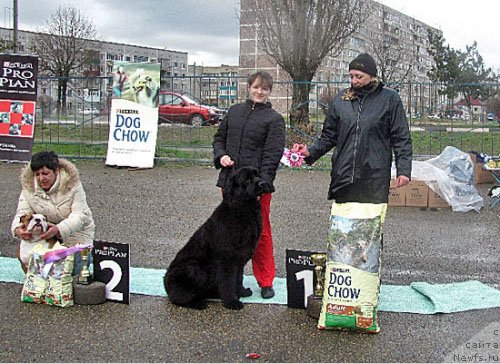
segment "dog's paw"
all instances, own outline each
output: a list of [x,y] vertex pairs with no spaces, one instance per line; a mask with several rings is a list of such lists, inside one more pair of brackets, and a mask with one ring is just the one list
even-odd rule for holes
[[234,301],[224,302],[223,301],[223,306],[228,309],[235,310],[241,310],[244,306],[242,302],[238,300],[232,300]]
[[252,296],[253,293],[251,289],[250,288],[246,288],[242,287],[237,290],[237,295],[240,297],[248,297]]

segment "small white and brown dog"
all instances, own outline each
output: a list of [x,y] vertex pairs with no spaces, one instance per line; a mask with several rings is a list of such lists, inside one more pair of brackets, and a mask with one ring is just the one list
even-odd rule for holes
[[25,214],[20,219],[22,227],[32,233],[33,239],[31,240],[21,240],[19,248],[19,258],[25,271],[28,265],[33,249],[37,244],[41,244],[45,248],[51,249],[53,247],[57,240],[56,238],[51,238],[47,240],[40,239],[40,235],[48,230],[49,226],[44,215],[40,214]]

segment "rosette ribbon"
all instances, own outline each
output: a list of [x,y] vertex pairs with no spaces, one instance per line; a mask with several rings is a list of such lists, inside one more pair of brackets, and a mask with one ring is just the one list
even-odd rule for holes
[[302,165],[304,161],[304,157],[302,153],[299,151],[293,151],[287,148],[285,148],[283,154],[281,161],[281,162],[289,167],[298,168]]

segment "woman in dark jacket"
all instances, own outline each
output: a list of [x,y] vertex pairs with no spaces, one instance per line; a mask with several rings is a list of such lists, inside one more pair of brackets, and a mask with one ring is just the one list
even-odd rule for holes
[[358,56],[349,65],[349,73],[351,80],[351,87],[342,91],[334,97],[327,112],[320,139],[312,147],[302,144],[295,144],[293,149],[302,151],[307,163],[311,164],[336,146],[332,159],[331,181],[328,194],[328,199],[333,199],[338,203],[351,202],[374,203],[387,203],[391,173],[391,166],[394,152],[397,177],[397,188],[408,184],[411,177],[412,149],[410,133],[402,102],[397,92],[386,88],[376,79],[377,70],[373,58],[365,53]]
[[273,283],[275,275],[275,267],[270,219],[270,213],[271,193],[275,191],[273,184],[285,144],[285,126],[283,117],[271,107],[271,103],[267,101],[272,89],[272,76],[266,72],[259,71],[251,75],[248,80],[248,88],[249,98],[246,102],[232,106],[216,132],[213,143],[214,153],[214,163],[217,169],[222,168],[216,185],[224,189],[225,182],[231,168],[239,168],[245,166],[253,166],[259,169],[264,193],[260,197],[263,222],[262,233],[252,260],[253,273],[261,290],[262,298],[270,298],[274,296]]

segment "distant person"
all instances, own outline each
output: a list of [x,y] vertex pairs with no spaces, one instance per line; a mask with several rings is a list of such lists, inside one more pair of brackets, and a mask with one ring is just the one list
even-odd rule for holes
[[274,296],[273,282],[275,277],[275,266],[270,218],[271,193],[275,191],[273,183],[283,153],[285,142],[285,125],[283,117],[273,109],[271,104],[268,100],[272,90],[273,82],[271,75],[267,72],[259,71],[248,77],[248,91],[249,97],[246,102],[231,106],[213,138],[214,160],[216,168],[221,168],[217,185],[222,188],[232,168],[240,168],[244,166],[253,166],[258,168],[264,183],[262,185],[264,192],[260,197],[263,225],[262,233],[252,260],[253,273],[261,290],[261,298],[268,299]]
[[375,61],[369,54],[362,53],[349,63],[349,76],[351,80],[351,86],[337,94],[331,102],[327,112],[320,138],[311,146],[304,144],[295,144],[291,150],[301,151],[305,158],[305,163],[312,164],[322,156],[335,147],[332,158],[331,181],[327,197],[338,203],[354,202],[369,203],[387,203],[391,176],[391,166],[394,152],[398,188],[407,185],[411,179],[412,156],[412,146],[409,128],[401,99],[396,91],[386,88],[377,78],[377,69]]
[[[24,240],[29,240],[33,238],[31,232],[21,225],[20,218],[27,213],[41,214],[45,216],[50,226],[47,232],[41,236],[42,240],[57,237],[64,246],[73,246],[78,243],[93,244],[95,228],[92,213],[87,203],[86,195],[80,180],[77,168],[67,160],[58,158],[57,154],[51,151],[44,151],[33,155],[30,163],[23,169],[20,179],[22,189],[13,221],[11,226],[11,230],[14,237]],[[75,253],[75,263],[73,275],[78,275],[83,267],[80,253]],[[18,252],[22,267],[26,273],[27,262],[22,262]]]

